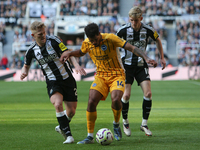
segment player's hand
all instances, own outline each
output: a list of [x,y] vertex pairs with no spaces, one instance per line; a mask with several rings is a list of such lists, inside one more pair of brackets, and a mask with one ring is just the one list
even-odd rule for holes
[[162,70],[165,69],[166,65],[165,59],[161,59],[160,61],[162,66]]
[[150,59],[146,62],[155,68],[156,66],[157,68],[157,62],[154,60]]
[[20,78],[22,80],[29,74],[26,73],[21,73]]
[[79,72],[80,74],[85,76],[87,74],[84,69],[80,66],[76,66],[78,67],[75,67],[75,71],[78,75]]
[[59,60],[60,60],[60,62],[64,63],[68,60],[70,56],[70,52],[68,51],[64,51],[66,52],[63,52]]

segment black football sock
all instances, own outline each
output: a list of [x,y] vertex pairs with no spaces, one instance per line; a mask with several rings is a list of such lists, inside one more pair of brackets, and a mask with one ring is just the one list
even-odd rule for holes
[[129,101],[126,103],[123,102],[123,100],[121,100],[122,104],[122,115],[123,119],[127,119],[128,117],[129,103]]
[[143,119],[144,119],[148,120],[151,109],[152,105],[152,100],[148,99],[150,100],[147,100],[143,99],[143,106],[142,104],[143,112]]
[[66,116],[67,115],[62,115],[64,116],[57,117],[58,123],[59,121],[60,128],[66,135],[67,136],[72,136],[70,129],[69,122]]

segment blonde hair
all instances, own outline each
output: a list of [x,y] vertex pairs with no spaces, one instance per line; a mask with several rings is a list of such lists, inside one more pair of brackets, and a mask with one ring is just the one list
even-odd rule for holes
[[142,17],[142,10],[139,8],[141,7],[135,6],[134,7],[130,9],[129,13],[129,17],[137,19],[138,18]]
[[35,21],[31,24],[30,28],[33,35],[37,30],[38,29],[42,28],[46,28],[45,24],[43,22]]

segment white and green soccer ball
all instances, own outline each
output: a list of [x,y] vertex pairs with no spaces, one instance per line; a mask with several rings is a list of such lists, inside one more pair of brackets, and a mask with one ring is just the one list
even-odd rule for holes
[[108,145],[112,143],[113,139],[113,134],[110,129],[106,128],[103,128],[99,130],[98,131],[96,134],[96,140],[99,144],[104,145]]

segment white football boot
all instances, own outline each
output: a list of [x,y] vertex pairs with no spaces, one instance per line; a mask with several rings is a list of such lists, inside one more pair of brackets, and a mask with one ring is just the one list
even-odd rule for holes
[[128,119],[124,120],[126,119],[123,119],[123,130],[126,136],[131,136],[131,128],[130,130]]
[[152,132],[150,131],[147,125],[143,126],[141,124],[140,129],[141,131],[146,132],[144,133],[148,136],[152,136]]
[[67,137],[63,131],[61,130],[59,125],[55,127],[55,131],[56,131],[61,134],[64,138],[66,141]]
[[69,144],[74,142],[74,138],[71,136],[67,136],[67,139],[62,143],[65,144]]

